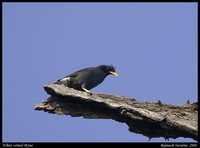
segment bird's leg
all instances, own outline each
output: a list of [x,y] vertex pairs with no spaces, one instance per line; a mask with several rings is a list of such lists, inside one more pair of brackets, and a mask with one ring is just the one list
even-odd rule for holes
[[85,88],[85,83],[81,85],[81,87],[84,91],[89,93],[90,91],[89,90]]

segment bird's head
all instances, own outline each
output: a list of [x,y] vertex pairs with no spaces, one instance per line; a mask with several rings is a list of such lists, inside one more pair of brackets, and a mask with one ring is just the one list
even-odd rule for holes
[[118,76],[118,75],[115,70],[115,67],[112,65],[100,65],[99,68],[100,66],[100,70],[101,70],[107,74],[107,75],[112,74],[110,75]]

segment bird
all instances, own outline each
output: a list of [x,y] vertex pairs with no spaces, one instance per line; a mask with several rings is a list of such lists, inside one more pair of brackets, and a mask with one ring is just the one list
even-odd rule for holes
[[95,87],[104,81],[105,78],[109,75],[111,75],[118,76],[118,75],[115,70],[115,67],[112,65],[101,65],[94,67],[90,67],[79,70],[73,73],[68,75],[61,79],[60,79],[53,83],[54,84],[58,84],[63,85],[68,87],[73,88],[80,91],[90,92],[90,88],[91,89]]

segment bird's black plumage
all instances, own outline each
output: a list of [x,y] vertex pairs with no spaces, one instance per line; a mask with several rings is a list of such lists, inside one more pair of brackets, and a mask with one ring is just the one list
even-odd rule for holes
[[73,88],[77,90],[85,91],[89,92],[89,90],[95,87],[101,83],[103,82],[107,75],[111,74],[117,76],[119,75],[115,72],[115,67],[114,67],[111,65],[100,65],[96,67],[91,67],[80,70],[73,73],[69,75],[68,75],[61,79],[55,82],[54,84],[62,84],[69,87]]

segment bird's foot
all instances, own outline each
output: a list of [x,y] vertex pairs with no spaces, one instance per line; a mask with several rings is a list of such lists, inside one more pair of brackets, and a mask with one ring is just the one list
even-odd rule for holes
[[91,92],[87,89],[83,87],[81,88],[86,92],[90,93]]

